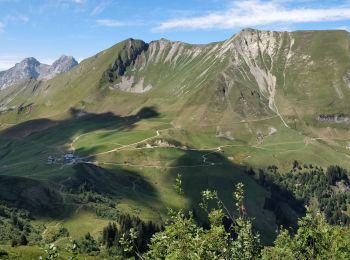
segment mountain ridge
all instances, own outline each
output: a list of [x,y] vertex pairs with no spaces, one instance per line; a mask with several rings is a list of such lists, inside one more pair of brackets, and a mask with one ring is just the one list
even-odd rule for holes
[[[272,196],[267,183],[260,176],[258,182],[251,178],[252,169],[258,173],[260,169],[272,172],[299,174],[308,170],[323,169],[334,163],[350,170],[349,128],[350,68],[350,36],[346,31],[312,31],[280,32],[245,29],[224,41],[200,45],[162,39],[148,43],[141,40],[127,39],[84,60],[72,69],[47,80],[33,79],[18,83],[0,92],[0,175],[19,176],[46,182],[66,197],[68,204],[82,210],[80,201],[69,201],[70,191],[83,187],[100,192],[106,189],[117,199],[117,208],[107,208],[111,211],[131,212],[151,221],[162,219],[168,207],[190,208],[197,203],[201,190],[217,190],[226,202],[232,201],[231,186],[238,182],[244,182],[247,188],[247,211],[256,217],[255,226],[270,239],[279,225],[275,218],[283,216],[294,218],[298,213],[285,202],[273,212],[265,207]],[[175,179],[178,174],[183,175],[184,195],[177,194],[174,189]]]
[[[66,85],[73,85],[71,76],[77,77],[83,73],[87,73],[86,69],[100,71],[96,77],[85,83],[84,89],[78,94],[75,102],[80,102],[84,95],[89,95],[88,89],[93,96],[97,86],[108,86],[112,92],[117,90],[140,94],[152,91],[152,95],[170,96],[174,99],[181,96],[188,96],[195,91],[199,91],[209,83],[216,88],[214,95],[222,99],[222,105],[229,106],[241,114],[246,116],[262,112],[267,109],[275,114],[279,114],[285,126],[290,126],[283,117],[285,113],[295,116],[295,112],[287,108],[296,105],[287,105],[292,101],[282,93],[293,92],[299,88],[287,87],[294,82],[288,80],[291,76],[304,80],[300,75],[307,73],[311,78],[318,73],[313,70],[306,70],[294,75],[294,71],[300,69],[294,65],[311,67],[316,65],[314,58],[327,58],[324,68],[331,61],[337,64],[339,59],[344,59],[349,54],[333,56],[338,52],[345,51],[344,46],[348,40],[349,33],[342,30],[281,32],[275,31],[264,31],[248,28],[241,31],[224,41],[200,45],[162,39],[148,43],[130,38],[123,41],[83,61],[73,73],[68,72],[67,76],[63,76]],[[347,90],[342,87],[348,76],[347,72],[342,72],[344,65],[338,65],[343,66],[333,73],[341,73],[341,76],[331,75],[323,80],[334,78],[332,85],[335,91],[329,94],[328,99],[335,94],[341,100]],[[312,84],[307,84],[308,91],[302,91],[296,95],[312,92],[315,94],[320,93]],[[339,41],[340,46],[333,46],[339,50],[331,52],[326,44],[337,45]],[[329,58],[317,53],[319,48],[325,48],[325,55],[331,54]],[[58,81],[52,88],[59,92],[63,91]],[[321,73],[314,79],[309,79],[310,83],[317,81],[319,77],[323,77],[326,73]],[[106,61],[103,65],[92,65],[99,59]],[[313,53],[309,53],[314,44],[317,47]],[[132,52],[141,48],[136,55]],[[240,101],[229,100],[239,97]],[[328,67],[328,73],[335,68]],[[279,102],[287,104],[280,107]],[[123,73],[117,72],[122,67]],[[255,93],[249,97],[248,92]],[[335,39],[335,43],[327,43]],[[331,89],[321,88],[329,92]],[[337,113],[342,111],[333,111]]]
[[68,71],[79,63],[71,56],[62,55],[60,58],[55,61],[50,65],[44,64],[39,62],[36,58],[32,57],[25,58],[21,62],[17,63],[11,68],[7,70],[0,72],[0,90],[4,89],[21,81],[30,79],[47,80],[52,78],[58,74],[63,73]]

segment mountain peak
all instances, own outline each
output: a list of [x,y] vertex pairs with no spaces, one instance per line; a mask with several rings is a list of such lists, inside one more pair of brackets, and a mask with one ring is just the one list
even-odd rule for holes
[[54,62],[51,66],[44,64],[40,63],[37,59],[33,57],[29,57],[24,59],[13,67],[6,71],[3,71],[0,75],[0,90],[17,83],[17,82],[30,79],[47,80],[52,78],[58,74],[63,73],[68,71],[79,63],[71,56],[62,55],[61,57]]
[[61,62],[68,61],[72,61],[77,63],[77,62],[74,58],[73,56],[64,55],[64,54],[60,56],[55,62]]
[[15,67],[24,69],[28,68],[32,68],[36,66],[40,65],[40,62],[36,59],[33,57],[29,57],[24,59],[20,62],[18,63],[16,63]]
[[50,71],[49,75],[44,78],[51,78],[56,75],[62,73],[66,72],[73,68],[74,66],[78,65],[78,62],[71,56],[62,55],[61,57],[54,62],[51,66],[49,70]]
[[28,57],[24,59],[19,63],[38,63],[39,62],[36,58],[32,57]]

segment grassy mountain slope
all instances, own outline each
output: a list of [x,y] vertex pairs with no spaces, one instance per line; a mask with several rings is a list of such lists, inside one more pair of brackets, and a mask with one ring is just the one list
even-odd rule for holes
[[[190,209],[198,203],[200,191],[207,188],[217,189],[226,202],[232,199],[230,193],[234,184],[242,180],[247,186],[247,211],[256,218],[255,224],[269,242],[276,228],[273,212],[264,209],[264,202],[269,193],[244,173],[246,165],[258,169],[275,163],[281,170],[289,169],[293,159],[326,167],[331,164],[338,164],[350,169],[348,158],[350,154],[346,147],[350,137],[348,132],[349,64],[349,34],[344,31],[319,31],[271,32],[246,29],[226,41],[204,45],[194,45],[162,39],[147,44],[139,40],[128,39],[83,61],[70,71],[45,82],[29,81],[11,87],[0,93],[1,112],[0,117],[0,174],[8,177],[34,180],[49,186],[62,197],[64,206],[58,217],[48,220],[44,214],[38,218],[48,225],[66,224],[82,215],[99,224],[92,230],[97,234],[107,217],[94,214],[97,206],[91,202],[81,201],[77,194],[85,185],[92,192],[104,195],[116,203],[116,207],[107,207],[108,212],[130,213],[149,220],[164,220],[167,207]],[[178,173],[183,174],[184,196],[177,194],[174,188],[175,178]],[[62,155],[72,151],[83,163],[64,162]],[[52,164],[47,163],[49,155],[59,160]],[[328,120],[318,120],[322,114]]]

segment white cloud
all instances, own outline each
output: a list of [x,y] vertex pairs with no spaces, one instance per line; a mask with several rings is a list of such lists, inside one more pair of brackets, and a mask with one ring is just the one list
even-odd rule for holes
[[5,27],[10,24],[14,24],[18,23],[23,24],[27,24],[29,20],[30,19],[26,16],[19,14],[15,15],[8,15],[3,18],[1,22],[0,20],[0,33],[3,33],[5,31]]
[[244,0],[242,1],[234,1],[231,7],[226,10],[218,12],[212,12],[202,16],[174,19],[162,22],[158,27],[154,28],[155,31],[164,31],[174,29],[212,29],[210,28],[225,29],[240,28],[244,27],[269,25],[278,23],[291,24],[310,22],[338,21],[350,19],[350,7],[346,6],[315,8],[287,7],[284,1],[267,1],[269,2],[258,0]]
[[125,25],[125,24],[117,20],[105,19],[99,19],[101,20],[96,20],[97,24],[102,26],[111,27],[120,27]]
[[27,16],[20,15],[18,19],[23,23],[25,24],[26,23],[30,20],[29,19]]
[[92,10],[91,15],[93,16],[98,15],[104,11],[105,9],[110,3],[109,1],[102,1],[102,2],[95,6],[96,7]]
[[84,4],[85,0],[73,0],[74,3],[79,4]]
[[29,19],[28,17],[20,14],[13,14],[5,16],[4,21],[7,23],[20,23],[24,24],[28,23]]

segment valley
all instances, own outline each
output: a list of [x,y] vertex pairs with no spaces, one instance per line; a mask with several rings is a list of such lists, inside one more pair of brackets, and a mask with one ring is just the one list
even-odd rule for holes
[[[88,232],[97,240],[108,223],[126,215],[163,225],[168,218],[168,208],[196,212],[200,223],[206,221],[199,206],[202,190],[216,190],[230,210],[234,211],[232,191],[236,184],[242,182],[245,187],[245,207],[264,244],[271,244],[275,238],[278,225],[276,212],[266,207],[266,203],[272,195],[269,187],[260,183],[257,177],[246,172],[268,171],[275,167],[281,175],[293,172],[292,164],[295,160],[301,165],[314,165],[323,169],[335,164],[350,170],[350,136],[348,120],[318,120],[323,115],[349,115],[350,89],[342,78],[350,68],[349,35],[346,31],[315,31],[275,32],[246,29],[224,42],[198,45],[170,41],[163,39],[149,43],[138,40],[128,39],[83,61],[68,71],[47,80],[30,79],[0,90],[0,180],[0,200],[5,206],[27,210],[30,214],[29,222],[48,244],[52,242],[62,247],[72,239],[79,240]],[[283,210],[295,218],[303,214],[288,204]],[[176,177],[181,174],[183,195],[175,190]],[[33,242],[33,252],[38,257],[40,251]],[[299,173],[308,172],[310,168],[300,167]],[[8,237],[0,241],[5,244],[12,239]],[[350,217],[348,209],[341,213]]]

